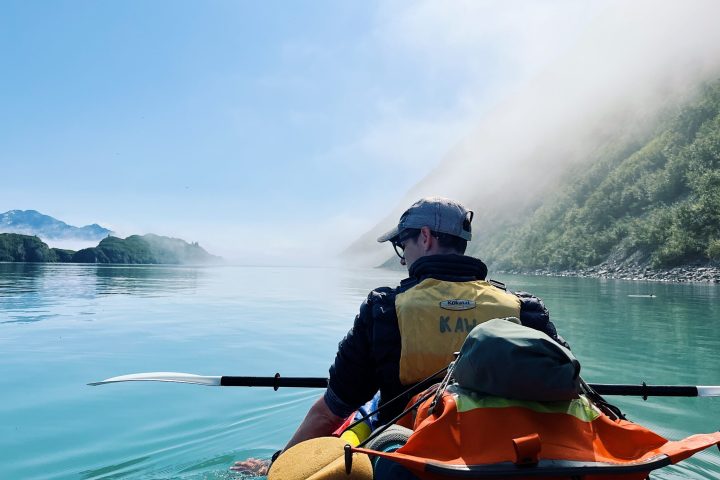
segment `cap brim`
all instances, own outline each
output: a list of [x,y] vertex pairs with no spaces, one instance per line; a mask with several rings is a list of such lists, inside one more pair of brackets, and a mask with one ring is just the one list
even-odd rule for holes
[[399,231],[398,227],[394,227],[394,228],[383,235],[377,238],[377,241],[381,243],[384,242],[391,240],[399,236],[400,231]]

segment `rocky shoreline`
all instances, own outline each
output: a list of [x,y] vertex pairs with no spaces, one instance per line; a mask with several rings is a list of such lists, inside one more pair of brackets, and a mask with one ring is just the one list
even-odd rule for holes
[[642,281],[673,282],[680,283],[691,282],[712,283],[716,284],[720,283],[720,266],[714,265],[677,267],[670,269],[655,269],[649,266],[639,265],[605,264],[597,266],[574,270],[555,271],[547,269],[540,269],[528,271],[512,270],[505,270],[498,273],[537,275],[542,276],[577,277],[582,278],[603,278]]

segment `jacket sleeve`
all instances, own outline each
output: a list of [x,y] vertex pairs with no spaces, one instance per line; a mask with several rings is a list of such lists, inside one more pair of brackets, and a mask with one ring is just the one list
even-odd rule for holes
[[375,301],[376,292],[372,292],[363,303],[351,329],[339,344],[335,360],[330,369],[329,384],[325,396],[325,400],[332,412],[339,417],[346,417],[372,398],[379,388],[374,374],[375,368],[372,362],[372,339],[373,318],[372,311]]
[[541,299],[526,292],[513,292],[519,299],[521,303],[520,316],[520,320],[523,325],[543,332],[560,344],[570,349],[569,344],[558,334],[555,326],[550,320],[550,316],[548,311]]

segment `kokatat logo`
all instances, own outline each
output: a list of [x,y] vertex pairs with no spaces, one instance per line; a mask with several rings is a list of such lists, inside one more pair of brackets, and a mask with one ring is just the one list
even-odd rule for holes
[[467,310],[472,309],[476,307],[476,302],[472,300],[460,299],[449,299],[451,300],[440,301],[439,306],[443,309],[457,311],[463,310]]

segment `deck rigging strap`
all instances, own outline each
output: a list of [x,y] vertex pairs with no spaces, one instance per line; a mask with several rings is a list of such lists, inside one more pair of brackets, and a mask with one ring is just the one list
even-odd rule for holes
[[621,412],[620,408],[608,402],[588,384],[580,377],[580,389],[582,393],[606,415],[613,420],[619,420],[617,419],[627,420],[626,416]]
[[[405,398],[409,395],[420,392],[430,387],[437,378],[448,370],[448,367],[444,367],[433,374],[432,375],[417,383],[390,400],[386,402],[373,411],[362,416],[357,420],[349,425],[345,430],[349,430],[361,423],[367,420],[389,405],[395,403],[398,399]],[[407,410],[399,416],[386,424],[387,426],[395,423],[407,413]],[[364,444],[370,439],[375,437],[374,431],[363,444]]]

